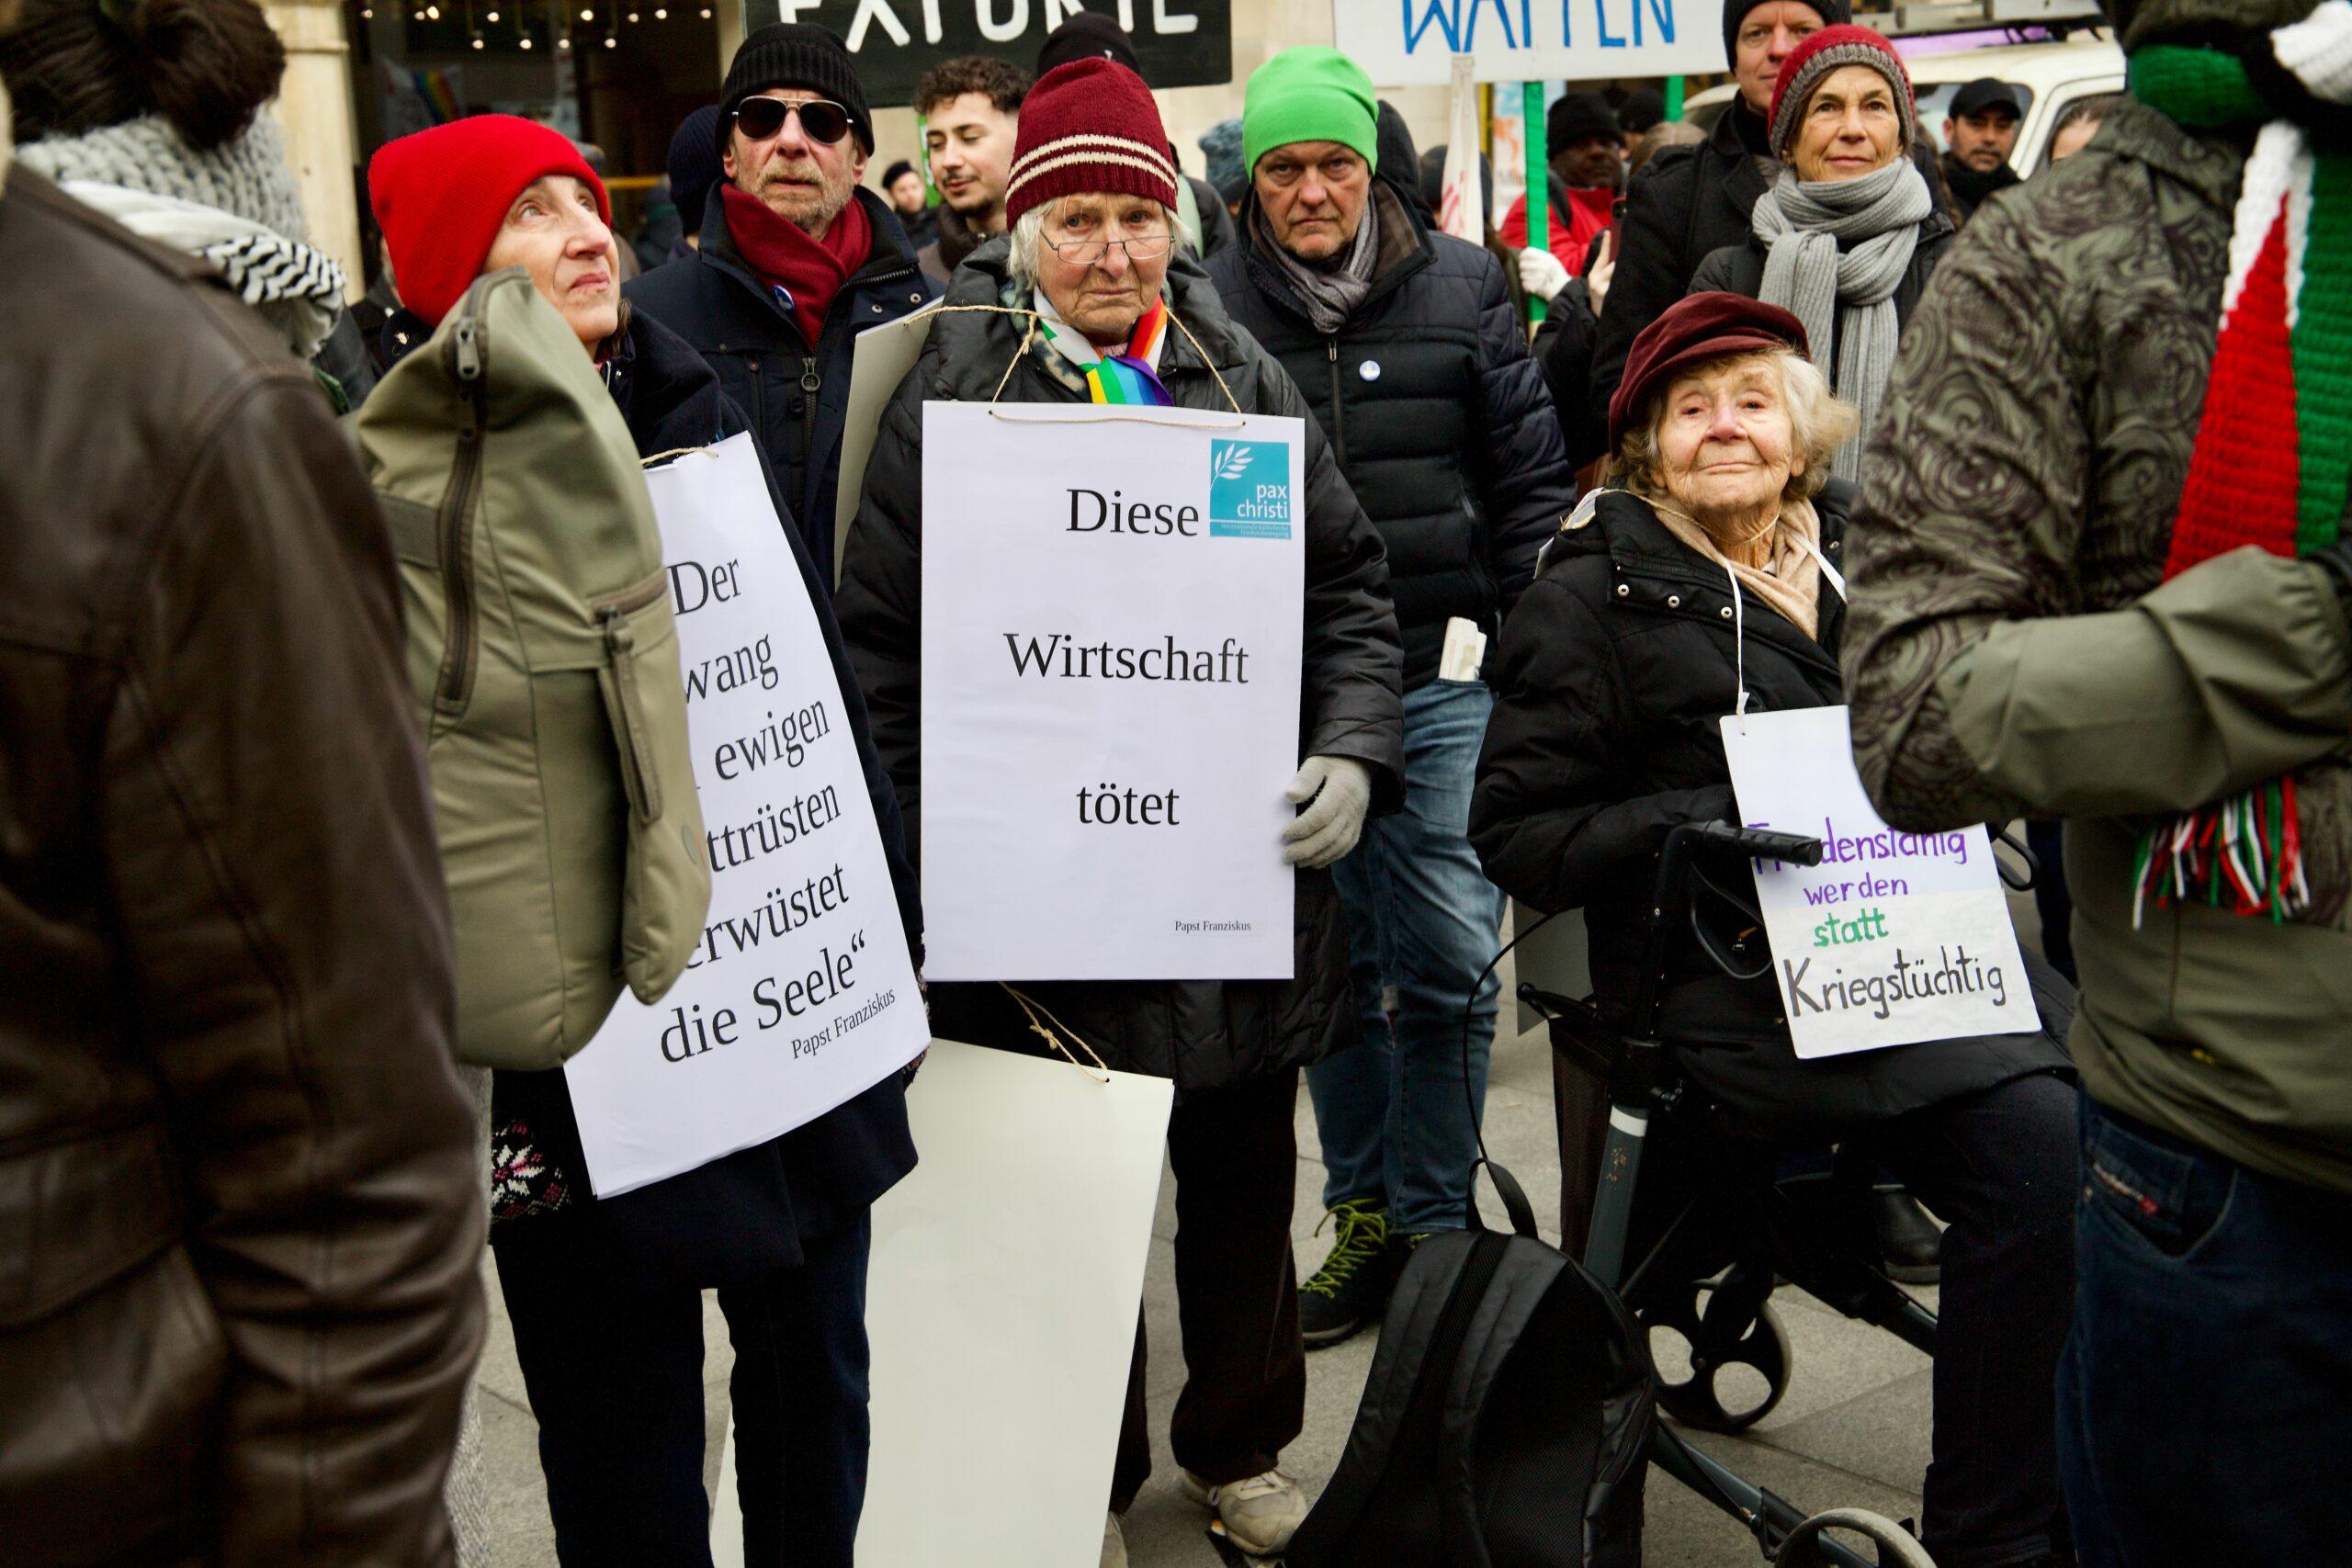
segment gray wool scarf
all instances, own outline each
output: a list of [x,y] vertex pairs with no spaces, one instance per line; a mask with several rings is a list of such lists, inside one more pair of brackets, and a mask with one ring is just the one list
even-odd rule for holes
[[1276,263],[1317,333],[1328,335],[1339,333],[1370,291],[1379,255],[1378,201],[1367,199],[1356,234],[1349,248],[1331,262],[1319,266],[1302,260],[1275,241],[1261,209],[1252,208],[1251,220],[1261,250]]
[[1900,326],[1893,297],[1909,270],[1918,238],[1918,226],[1934,210],[1934,197],[1911,158],[1899,155],[1888,165],[1855,179],[1833,182],[1804,181],[1788,167],[1755,206],[1751,230],[1769,247],[1758,298],[1794,313],[1805,327],[1815,361],[1826,369],[1830,343],[1836,342],[1833,389],[1860,412],[1860,433],[1834,454],[1831,469],[1838,478],[1859,480],[1863,446],[1878,413],[1893,368]]

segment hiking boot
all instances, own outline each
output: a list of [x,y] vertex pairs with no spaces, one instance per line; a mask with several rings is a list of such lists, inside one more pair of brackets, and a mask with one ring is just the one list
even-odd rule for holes
[[1221,1484],[1209,1484],[1187,1471],[1181,1472],[1181,1483],[1185,1495],[1215,1511],[1233,1543],[1252,1556],[1269,1556],[1285,1550],[1309,1508],[1299,1483],[1277,1469],[1257,1476]]
[[1395,1278],[1398,1238],[1392,1236],[1385,1206],[1364,1200],[1343,1200],[1329,1209],[1324,1220],[1335,1228],[1334,1242],[1318,1269],[1299,1287],[1299,1315],[1303,1340],[1309,1349],[1339,1344],[1380,1314]]
[[1908,1284],[1934,1284],[1939,1280],[1941,1233],[1913,1197],[1900,1187],[1879,1187],[1870,1195],[1872,1228],[1887,1275],[1896,1281]]
[[1128,1568],[1129,1560],[1119,1516],[1116,1512],[1107,1512],[1099,1568]]

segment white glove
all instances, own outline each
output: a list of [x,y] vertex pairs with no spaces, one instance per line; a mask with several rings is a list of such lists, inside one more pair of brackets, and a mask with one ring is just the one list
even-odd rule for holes
[[1597,319],[1601,312],[1616,264],[1613,231],[1604,231],[1591,266],[1588,269],[1586,279],[1591,311]]
[[1548,251],[1529,247],[1519,252],[1519,271],[1524,290],[1548,303],[1568,284],[1570,276],[1565,265]]
[[1283,794],[1290,803],[1307,807],[1283,833],[1285,863],[1313,870],[1328,866],[1350,852],[1360,838],[1371,797],[1371,776],[1366,765],[1350,759],[1315,755],[1306,760]]

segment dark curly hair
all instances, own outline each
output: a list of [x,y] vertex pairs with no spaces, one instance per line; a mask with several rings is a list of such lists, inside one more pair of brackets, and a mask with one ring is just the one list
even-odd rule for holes
[[79,134],[151,114],[162,115],[195,149],[209,150],[242,133],[277,89],[287,62],[283,46],[254,0],[24,0],[18,26],[0,39],[0,72],[13,98],[17,135],[21,141]]
[[997,58],[975,55],[956,58],[932,68],[919,79],[912,101],[917,114],[927,116],[933,107],[974,92],[987,96],[1000,114],[1015,114],[1034,84],[1031,74],[1017,64]]

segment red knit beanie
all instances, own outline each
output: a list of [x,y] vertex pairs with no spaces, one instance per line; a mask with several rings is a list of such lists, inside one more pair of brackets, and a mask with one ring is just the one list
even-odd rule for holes
[[1158,200],[1171,210],[1178,205],[1177,175],[1169,141],[1148,87],[1136,73],[1105,58],[1090,57],[1054,68],[1038,80],[1023,103],[1006,198],[1006,222],[1016,224],[1026,210],[1058,197],[1087,192],[1128,194]]
[[368,168],[370,203],[390,251],[399,298],[408,310],[435,326],[481,273],[510,208],[520,192],[544,175],[569,175],[593,188],[600,217],[609,225],[612,217],[606,190],[570,139],[551,128],[514,116],[481,114],[393,140],[376,152]]
[[1916,113],[1912,85],[1905,68],[1886,37],[1871,28],[1851,24],[1828,27],[1805,36],[1784,60],[1776,82],[1770,117],[1770,142],[1776,155],[1786,159],[1788,145],[1795,137],[1796,122],[1816,86],[1828,75],[1844,66],[1860,64],[1875,70],[1886,78],[1894,96],[1901,123],[1902,145],[1907,151],[1913,135]]

